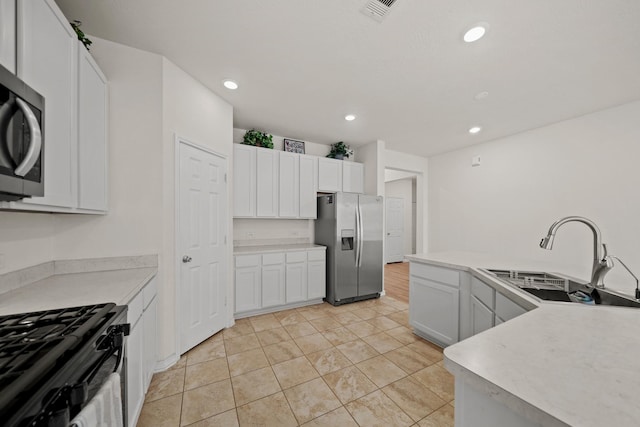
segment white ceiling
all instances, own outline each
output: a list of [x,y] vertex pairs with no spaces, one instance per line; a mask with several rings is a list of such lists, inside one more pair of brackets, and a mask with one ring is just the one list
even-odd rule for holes
[[[439,153],[531,129],[640,98],[640,0],[464,0],[398,0],[381,24],[359,12],[367,0],[56,0],[69,19],[81,19],[85,33],[164,55],[234,106],[234,127],[257,128],[279,135],[327,144],[341,140],[355,146],[382,139],[390,149],[422,155]],[[486,36],[474,44],[461,41],[465,29],[482,20],[491,26]],[[241,87],[233,93],[221,87],[223,78],[234,78]],[[473,125],[482,126],[483,132],[473,136],[466,132]],[[348,112],[358,115],[356,120],[348,123],[343,118]],[[490,95],[479,102],[473,97],[483,90]]]

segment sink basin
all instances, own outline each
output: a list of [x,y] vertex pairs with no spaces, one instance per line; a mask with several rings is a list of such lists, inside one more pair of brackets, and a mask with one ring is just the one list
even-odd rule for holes
[[640,301],[634,299],[623,295],[618,294],[608,289],[594,289],[587,286],[587,284],[579,282],[557,275],[544,272],[536,272],[505,270],[486,269],[487,272],[495,276],[499,279],[513,286],[517,287],[542,300],[549,301],[576,302],[569,297],[569,294],[577,291],[581,291],[591,295],[596,305],[604,305],[640,308]]

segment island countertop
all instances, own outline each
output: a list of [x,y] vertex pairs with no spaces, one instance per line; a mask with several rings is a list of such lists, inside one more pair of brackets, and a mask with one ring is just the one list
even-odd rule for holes
[[[592,306],[570,303],[556,303],[538,302],[538,307],[525,314],[446,348],[444,352],[446,366],[455,376],[487,394],[528,419],[546,426],[636,426],[640,421],[640,405],[636,404],[640,381],[640,310],[632,308]],[[419,262],[478,273],[477,267],[558,271],[558,269],[543,263],[507,260],[482,254],[462,253],[438,253],[407,256],[410,261]]]

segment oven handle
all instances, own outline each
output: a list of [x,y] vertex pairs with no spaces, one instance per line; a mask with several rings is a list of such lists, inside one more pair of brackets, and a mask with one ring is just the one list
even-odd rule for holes
[[38,121],[32,110],[30,108],[22,99],[16,98],[17,104],[22,111],[29,126],[30,138],[30,143],[27,153],[22,161],[14,171],[16,175],[24,177],[33,167],[39,158],[42,144],[42,136]]

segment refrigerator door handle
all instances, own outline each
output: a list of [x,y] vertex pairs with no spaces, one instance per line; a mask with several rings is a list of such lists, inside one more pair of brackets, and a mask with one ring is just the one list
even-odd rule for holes
[[361,268],[362,264],[362,249],[363,241],[362,236],[363,230],[362,219],[362,215],[359,203],[357,209],[357,223],[358,251],[357,262],[356,266]]
[[355,250],[355,265],[357,268],[359,264],[360,250],[360,243],[359,245],[360,237],[360,215],[359,208],[357,205],[356,208],[355,212],[356,218],[356,223]]

